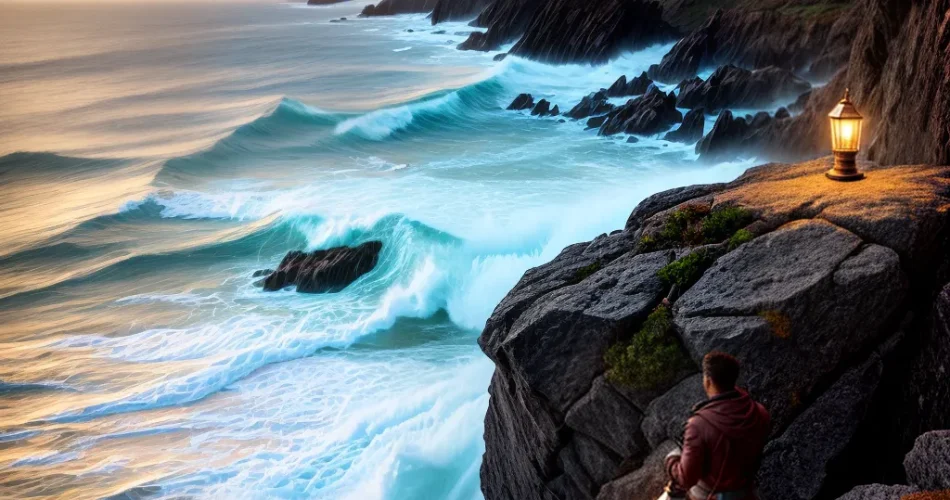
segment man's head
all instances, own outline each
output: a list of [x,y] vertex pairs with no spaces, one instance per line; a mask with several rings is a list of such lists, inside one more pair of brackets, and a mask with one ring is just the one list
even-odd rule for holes
[[703,383],[706,393],[710,397],[733,390],[735,388],[739,373],[740,366],[738,360],[734,357],[728,354],[716,350],[705,355],[702,365],[703,371]]

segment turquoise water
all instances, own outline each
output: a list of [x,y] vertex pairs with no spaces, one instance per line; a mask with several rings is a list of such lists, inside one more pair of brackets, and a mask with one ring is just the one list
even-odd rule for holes
[[[475,342],[492,309],[527,269],[553,258],[564,246],[621,227],[633,205],[650,193],[682,184],[729,180],[751,164],[698,165],[690,147],[649,138],[627,145],[625,137],[601,138],[580,123],[534,118],[502,109],[520,92],[530,92],[568,109],[587,93],[658,62],[669,46],[623,55],[606,66],[547,66],[516,58],[493,63],[493,55],[454,50],[470,29],[464,22],[430,26],[424,16],[356,20],[364,1],[318,8],[276,2],[119,4],[115,3],[0,3],[0,418],[0,497],[65,498],[377,498],[480,499],[478,474],[491,365]],[[385,242],[378,268],[339,294],[264,293],[253,286],[252,272],[276,265],[288,250],[355,244],[372,239]]]

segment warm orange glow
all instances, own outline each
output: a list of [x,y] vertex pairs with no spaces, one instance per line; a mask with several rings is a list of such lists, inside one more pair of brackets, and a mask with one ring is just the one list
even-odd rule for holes
[[860,146],[862,123],[861,119],[849,118],[831,118],[832,136],[832,150],[842,152],[857,152]]

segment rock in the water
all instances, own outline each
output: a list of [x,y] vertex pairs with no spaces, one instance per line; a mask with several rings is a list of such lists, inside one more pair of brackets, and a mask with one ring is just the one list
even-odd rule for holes
[[555,105],[550,111],[550,115],[553,116],[559,116],[560,114],[560,110],[558,105]]
[[910,495],[919,491],[914,487],[902,485],[893,485],[871,484],[873,485],[858,486],[836,500],[900,500],[907,495]]
[[275,291],[291,286],[296,286],[296,291],[304,293],[332,293],[341,291],[361,276],[371,271],[377,263],[382,246],[381,241],[371,241],[355,247],[338,247],[325,250],[319,250],[309,253],[297,251],[289,252],[284,258],[276,271],[269,275],[264,281],[264,290]]
[[431,15],[431,22],[433,25],[447,21],[453,21],[470,19],[475,16],[490,3],[490,0],[438,0],[433,7]]
[[673,40],[679,33],[662,19],[662,8],[656,2],[644,0],[631,0],[620,2],[613,0],[588,0],[581,2],[574,0],[547,0],[527,27],[523,36],[512,49],[512,53],[532,59],[550,63],[603,63],[624,50],[637,50],[655,44]]
[[500,53],[493,57],[493,61],[497,62],[502,61],[507,58],[508,54],[506,53]]
[[628,82],[625,75],[620,77],[607,91],[608,97],[622,97],[644,94],[653,82],[644,71],[640,76],[632,79]]
[[374,5],[367,5],[360,14],[361,17],[384,16],[409,13],[428,13],[432,11],[436,4],[436,0],[382,0]]
[[[898,255],[891,249],[876,245],[865,245],[855,234],[822,220],[809,220],[790,223],[764,236],[755,239],[716,261],[698,282],[676,302],[674,320],[694,361],[713,350],[729,351],[743,362],[743,379],[750,390],[767,406],[779,428],[791,417],[802,400],[806,399],[822,376],[834,371],[842,361],[880,338],[879,329],[890,317],[905,296],[907,285]],[[821,307],[827,297],[836,297],[835,307]]]
[[817,497],[828,475],[829,466],[850,444],[862,422],[881,381],[883,365],[879,356],[873,355],[869,361],[845,374],[813,403],[807,410],[794,420],[781,436],[767,444],[759,474],[759,485],[763,498],[781,498],[791,500],[811,500]]
[[636,136],[632,136],[632,135],[627,138],[626,142],[631,144],[640,142],[639,141],[639,140]]
[[541,99],[533,109],[532,108],[531,115],[534,116],[546,116],[550,114],[550,102],[545,99]]
[[260,277],[267,276],[273,273],[275,271],[271,269],[263,269],[265,270],[261,270],[255,271],[251,276],[255,278]]
[[568,117],[577,120],[595,116],[603,115],[613,110],[614,106],[608,102],[608,97],[605,90],[601,90],[590,94],[586,96],[575,106],[564,115]]
[[619,133],[650,135],[658,133],[669,128],[683,119],[682,113],[676,109],[676,96],[672,93],[666,94],[659,90],[656,86],[652,86],[645,95],[629,101],[624,105],[610,112],[607,120],[601,127],[599,135],[611,135]]
[[586,125],[586,129],[600,128],[607,119],[608,117],[606,114],[601,116],[596,116],[591,118],[587,120]]
[[705,113],[704,108],[699,107],[691,110],[686,114],[680,127],[666,134],[663,139],[669,141],[690,144],[696,143],[703,138],[705,122]]
[[703,159],[709,161],[724,161],[736,158],[741,152],[740,148],[750,131],[748,123],[743,118],[734,118],[731,111],[726,110],[721,112],[710,132],[696,144],[695,152]]
[[667,454],[676,448],[676,444],[671,441],[667,441],[658,445],[637,470],[604,485],[597,496],[597,500],[654,500],[662,491],[668,480],[664,462]]
[[754,71],[750,71],[730,65],[719,67],[702,85],[690,85],[682,89],[677,99],[677,106],[685,108],[703,107],[712,112],[732,107],[747,108],[762,108],[778,102],[783,102],[810,89],[810,84],[789,71],[774,66]]
[[519,94],[507,108],[507,110],[519,110],[532,109],[534,106],[534,101],[533,97],[529,94]]
[[928,432],[918,437],[912,450],[905,456],[904,467],[908,482],[921,490],[943,490],[950,489],[950,430]]

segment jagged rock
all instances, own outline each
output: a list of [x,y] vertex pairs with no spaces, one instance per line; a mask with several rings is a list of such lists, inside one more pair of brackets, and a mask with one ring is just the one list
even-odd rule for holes
[[632,79],[628,82],[625,75],[620,77],[607,91],[608,97],[623,97],[644,94],[653,82],[644,71],[640,76]]
[[703,388],[702,374],[696,374],[683,380],[670,390],[650,403],[646,410],[642,425],[642,431],[650,446],[654,448],[666,440],[681,441],[685,422],[689,417],[694,406],[707,398]]
[[560,110],[558,105],[555,105],[550,111],[550,115],[553,116],[559,116],[560,114]]
[[638,143],[639,141],[639,139],[635,136],[629,136],[626,141],[628,143]]
[[597,496],[597,500],[654,500],[662,491],[668,480],[664,461],[667,454],[676,448],[676,444],[671,441],[667,441],[658,445],[637,470],[604,485]]
[[589,392],[576,403],[566,415],[565,422],[569,427],[592,437],[623,458],[638,456],[645,451],[645,443],[640,435],[639,429],[643,417],[641,413],[605,381],[603,377],[598,377]]
[[624,231],[632,233],[638,231],[646,220],[661,212],[665,211],[690,200],[705,197],[715,192],[721,191],[727,186],[723,184],[710,184],[708,185],[694,185],[675,188],[655,194],[641,201],[634,209],[626,222]]
[[577,120],[587,118],[591,116],[596,116],[603,115],[613,110],[614,106],[608,102],[608,97],[605,90],[601,90],[590,94],[586,96],[575,106],[564,115],[568,117]]
[[371,271],[376,265],[383,242],[371,241],[355,247],[337,247],[325,250],[319,250],[309,253],[297,251],[289,252],[280,263],[277,270],[264,279],[263,286],[265,291],[275,291],[291,286],[296,286],[296,291],[304,293],[332,293],[341,291],[361,276]]
[[[853,233],[822,220],[808,220],[789,223],[742,246],[718,260],[696,284],[682,295],[676,304],[674,319],[685,345],[695,360],[714,349],[730,352],[743,362],[745,384],[770,410],[778,429],[782,426],[823,376],[834,371],[841,361],[879,338],[879,330],[906,294],[906,278],[901,270],[899,256],[891,249],[876,245],[862,245],[861,239]],[[818,307],[826,297],[836,297],[835,307]]]
[[435,6],[437,0],[382,0],[374,5],[367,5],[360,14],[361,17],[384,16],[409,13],[428,13],[432,11]]
[[870,360],[846,373],[825,392],[804,412],[792,422],[782,435],[767,445],[759,475],[759,487],[763,498],[781,498],[791,500],[810,500],[817,497],[823,486],[833,460],[839,457],[854,438],[858,428],[864,420],[868,409],[881,381],[883,364],[879,356],[873,354]]
[[697,143],[695,150],[702,160],[713,161],[724,161],[736,158],[740,152],[740,148],[750,131],[748,123],[743,118],[734,118],[731,111],[726,110],[721,112],[710,132]]
[[273,273],[275,271],[271,269],[263,269],[265,270],[261,270],[255,271],[251,276],[255,278],[260,277],[267,276]]
[[534,101],[533,97],[529,94],[521,94],[517,96],[507,108],[507,110],[519,110],[532,109],[534,106]]
[[534,116],[546,116],[550,114],[550,102],[545,99],[541,99],[533,109],[532,108],[531,115]]
[[704,108],[699,107],[691,110],[686,114],[680,127],[666,134],[663,138],[664,140],[689,144],[697,142],[703,138],[705,122],[705,113]]
[[502,61],[507,58],[508,54],[506,53],[500,53],[493,57],[493,61],[497,62]]
[[950,430],[928,432],[918,437],[912,450],[905,456],[904,465],[908,482],[922,490],[943,490],[950,489]]
[[600,128],[604,124],[608,118],[607,114],[600,116],[596,116],[591,118],[587,120],[586,125],[586,129]]
[[600,127],[599,135],[611,135],[624,132],[630,134],[650,135],[658,133],[669,128],[683,119],[682,113],[676,109],[676,96],[672,92],[667,95],[654,86],[644,95],[631,100],[609,113],[607,121]]
[[431,21],[433,25],[437,24],[441,22],[469,19],[475,16],[479,13],[489,4],[491,0],[438,0],[433,7],[431,15]]
[[856,487],[846,494],[836,500],[901,500],[904,496],[919,492],[916,488],[903,485],[890,485],[875,484],[871,485],[860,486]]
[[810,89],[810,84],[789,71],[774,66],[754,71],[750,71],[730,65],[719,67],[702,85],[689,84],[682,88],[677,99],[677,106],[685,108],[703,107],[712,112],[732,107],[749,108],[761,108],[798,95]]
[[810,68],[818,55],[819,67],[825,72],[835,64],[843,64],[841,40],[848,40],[857,28],[857,19],[839,23],[839,19],[849,16],[849,9],[828,10],[824,15],[806,16],[796,7],[807,8],[808,4],[798,5],[794,2],[755,2],[755,9],[740,2],[734,8],[717,12],[701,26],[680,40],[662,60],[660,64],[652,66],[649,71],[650,77],[663,83],[673,83],[692,76],[705,69],[727,64],[754,69],[776,66],[793,71],[803,71]]
[[663,20],[661,7],[655,2],[643,0],[631,0],[620,2],[613,0],[589,0],[582,2],[571,0],[549,0],[540,8],[511,52],[532,59],[550,63],[603,63],[623,50],[635,50],[674,39],[679,34]]
[[494,0],[483,10],[472,24],[477,27],[488,28],[486,32],[472,32],[467,39],[457,47],[461,50],[474,50],[485,51],[496,50],[505,44],[516,41],[525,31],[534,18],[538,11],[544,4],[543,0]]
[[790,113],[787,108],[783,107],[780,107],[776,112],[774,116],[775,120],[783,120],[791,117]]
[[749,122],[751,129],[757,129],[766,126],[772,122],[772,118],[766,111],[762,111],[755,114]]

